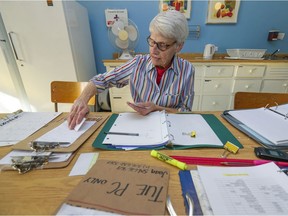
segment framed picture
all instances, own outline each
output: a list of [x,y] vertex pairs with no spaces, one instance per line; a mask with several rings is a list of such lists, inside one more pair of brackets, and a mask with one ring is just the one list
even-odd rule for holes
[[214,24],[233,23],[237,23],[238,12],[239,10],[240,4],[240,0],[209,0],[208,7],[206,24]]
[[179,11],[184,14],[187,19],[189,19],[191,14],[191,0],[176,0],[172,1],[164,0],[160,0],[160,12],[170,10],[175,10]]

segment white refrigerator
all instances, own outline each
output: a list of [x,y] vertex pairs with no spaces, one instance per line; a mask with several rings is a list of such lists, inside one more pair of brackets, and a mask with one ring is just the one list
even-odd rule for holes
[[[54,111],[54,107],[50,99],[50,83],[55,80],[70,81],[88,81],[92,76],[96,75],[96,69],[91,35],[87,10],[83,6],[76,2],[71,0],[67,1],[54,0],[20,1],[1,0],[0,5],[0,113],[7,112],[12,112],[21,109],[25,111]],[[64,107],[65,111],[69,111],[70,106]]]

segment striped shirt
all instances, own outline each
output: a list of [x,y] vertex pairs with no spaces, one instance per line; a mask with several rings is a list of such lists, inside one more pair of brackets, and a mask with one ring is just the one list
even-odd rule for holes
[[108,72],[94,76],[91,80],[97,87],[98,91],[101,92],[105,89],[112,87],[120,88],[129,84],[132,97],[135,103],[142,102],[152,102],[157,105],[177,109],[180,111],[191,111],[194,97],[194,75],[195,73],[194,68],[191,63],[177,56],[175,56],[171,65],[164,74],[159,85],[156,83],[157,75],[157,71],[151,60],[150,55],[138,55],[126,63]]

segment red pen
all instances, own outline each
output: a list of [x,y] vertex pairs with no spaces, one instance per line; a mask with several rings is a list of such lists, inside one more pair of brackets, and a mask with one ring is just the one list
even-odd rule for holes
[[220,166],[252,166],[259,165],[271,162],[274,162],[277,166],[282,167],[288,167],[288,162],[275,161],[267,160],[260,160],[242,159],[222,158],[210,158],[200,157],[180,156],[169,156],[171,157],[182,162],[184,162],[187,164],[201,165]]

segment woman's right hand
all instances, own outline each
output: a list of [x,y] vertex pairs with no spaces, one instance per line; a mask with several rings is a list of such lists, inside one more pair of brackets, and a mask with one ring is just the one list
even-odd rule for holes
[[90,111],[87,103],[85,103],[85,101],[80,98],[76,99],[72,107],[67,119],[69,129],[74,129],[74,127],[78,124],[80,124],[83,119],[89,112]]

